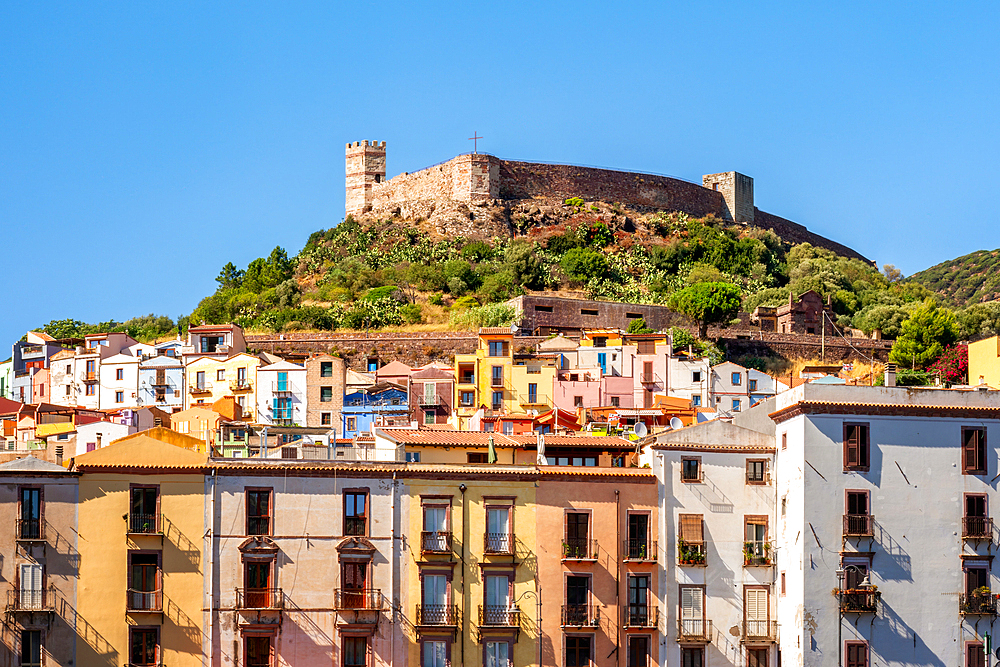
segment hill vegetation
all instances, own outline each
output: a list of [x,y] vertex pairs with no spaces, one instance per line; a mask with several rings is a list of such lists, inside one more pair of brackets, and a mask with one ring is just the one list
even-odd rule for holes
[[939,294],[943,300],[951,305],[961,307],[1000,299],[1000,249],[990,251],[984,250],[978,251],[944,262],[912,275],[909,280],[923,285],[933,292]]

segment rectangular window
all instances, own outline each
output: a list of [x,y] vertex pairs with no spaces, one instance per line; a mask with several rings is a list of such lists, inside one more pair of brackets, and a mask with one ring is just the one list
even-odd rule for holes
[[123,374],[124,372],[122,368],[117,368],[115,372],[115,379],[121,381],[119,380],[123,380]]
[[628,580],[628,596],[627,617],[629,626],[648,626],[650,621],[653,617],[649,610],[650,594],[650,575],[629,575]]
[[42,501],[42,490],[38,487],[20,487],[19,492],[19,499],[20,505],[17,532],[17,538],[24,540],[37,540],[43,538]]
[[589,612],[590,590],[590,576],[566,576],[566,599],[564,621],[566,625],[579,626],[589,625],[591,617]]
[[984,560],[980,561],[967,560],[964,564],[965,576],[965,594],[971,599],[985,592],[984,589],[991,589],[989,578],[989,561]]
[[42,667],[42,632],[39,630],[21,630],[21,639],[20,667]]
[[607,343],[607,337],[595,337],[593,340],[593,346],[597,348],[602,348],[606,347]]
[[747,649],[747,667],[768,667],[768,659],[769,649],[763,648],[756,648],[752,647]]
[[589,558],[591,554],[589,535],[589,513],[575,512],[567,512],[566,517],[566,532],[564,550],[564,556],[568,558]]
[[67,384],[66,386],[65,384],[65,396],[70,396],[71,394],[71,385]]
[[448,644],[444,641],[423,641],[423,649],[421,653],[421,667],[447,667],[448,661]]
[[592,637],[588,636],[566,636],[566,646],[565,667],[590,667],[592,663],[591,660],[591,649]]
[[462,391],[460,395],[460,403],[462,407],[470,407],[474,405],[474,392],[470,391]]
[[507,343],[502,341],[490,341],[488,345],[488,355],[491,357],[496,357],[507,356]]
[[697,586],[682,586],[680,590],[680,624],[682,636],[704,637],[706,632],[704,609],[704,588]]
[[436,411],[432,409],[424,411],[424,425],[432,425],[436,423]]
[[323,412],[321,415],[321,426],[328,426],[332,425],[332,413],[327,412]]
[[992,534],[992,522],[988,519],[987,504],[987,496],[983,494],[965,494],[965,515],[963,519],[963,537],[972,537],[989,538]]
[[45,606],[42,564],[20,563],[19,570],[18,602],[21,609],[26,610],[43,610]]
[[367,491],[353,491],[344,493],[345,501],[345,513],[344,534],[352,536],[363,536],[367,535],[367,516],[368,495]]
[[649,514],[631,513],[628,516],[628,532],[627,557],[631,559],[650,559],[655,558],[655,555],[650,553],[648,536],[649,530]]
[[196,382],[195,382],[197,389],[201,390],[205,390],[207,388],[206,375],[205,371],[197,371],[195,376]]
[[655,341],[649,340],[640,340],[637,344],[637,353],[641,355],[655,354]]
[[200,339],[200,343],[201,353],[215,353],[220,345],[224,344],[224,336],[202,336]]
[[247,519],[246,534],[251,536],[256,535],[272,535],[272,489],[247,489],[246,494],[246,515]]
[[129,662],[130,667],[149,666],[157,665],[159,654],[159,632],[157,628],[131,628],[130,633]]
[[357,417],[346,417],[346,432],[357,432]]
[[333,398],[333,386],[321,386],[320,389],[320,402],[332,402]]
[[610,399],[610,403],[612,407],[620,407],[620,397],[618,396],[611,396]]
[[219,368],[221,369],[217,369],[217,381],[224,381],[225,379],[225,369],[223,368]]
[[860,642],[850,641],[845,643],[845,658],[844,663],[845,667],[868,667],[868,647],[867,642]]
[[702,482],[701,460],[700,457],[685,457],[681,459],[681,482]]
[[599,311],[595,309],[581,309],[581,315],[592,316],[597,316],[599,313]]
[[701,372],[702,371],[693,371],[692,374],[692,382],[696,383],[700,383],[702,381]]
[[986,656],[982,642],[966,642],[966,667],[987,667]]
[[116,403],[123,403],[124,399],[124,392],[122,391],[116,391],[115,394],[115,399]]
[[467,463],[474,464],[482,464],[487,463],[487,454],[480,452],[468,452],[467,455]]
[[766,483],[766,460],[759,460],[751,459],[747,461],[746,474],[746,480],[747,484],[762,484]]
[[343,639],[344,667],[366,667],[368,663],[368,638],[363,636],[345,636]]
[[95,385],[93,384],[87,384],[85,390],[85,395],[90,396],[94,396],[95,394]]
[[781,440],[781,449],[783,450],[787,449],[787,433],[782,433]]
[[650,638],[647,636],[629,636],[628,640],[627,663],[628,667],[647,667],[650,654]]
[[742,373],[738,372],[733,372],[731,375],[731,384],[735,386],[740,386],[742,383]]
[[535,405],[538,401],[537,383],[528,383],[528,402]]
[[498,386],[503,386],[504,382],[503,377],[503,366],[491,366],[491,386],[497,387]]
[[424,504],[423,509],[423,520],[422,551],[429,552],[447,553],[451,551],[451,533],[449,525],[449,512],[450,506],[446,504]]
[[405,452],[405,462],[410,463],[410,462],[419,463],[420,461],[420,452]]
[[504,435],[513,435],[513,422],[507,421],[502,422],[502,431]]
[[493,410],[499,410],[502,408],[503,400],[503,391],[492,391],[492,397],[491,406]]
[[745,521],[745,541],[744,545],[745,565],[764,565],[770,563],[770,546],[767,535],[767,516],[746,516]]
[[485,550],[490,553],[512,553],[511,507],[487,507]]
[[767,638],[771,636],[769,625],[769,610],[768,589],[763,587],[744,586],[744,615],[745,625],[744,638]]
[[272,638],[269,636],[247,636],[245,641],[246,651],[246,667],[270,667],[272,655]]
[[324,361],[320,363],[320,377],[333,377],[333,361]]
[[158,487],[141,486],[133,486],[130,490],[129,532],[140,534],[154,534],[159,532],[159,508]]
[[981,475],[987,474],[986,448],[986,429],[975,427],[962,427],[963,457],[962,462],[964,474]]
[[869,425],[865,423],[845,423],[843,428],[844,434],[844,470],[868,471],[870,464]]
[[737,412],[741,411],[741,400],[739,399],[732,399],[732,410],[733,412]]
[[536,305],[534,308],[536,312],[544,312],[549,313],[553,312],[553,307],[551,306],[546,306]]
[[485,667],[508,667],[512,664],[510,661],[510,646],[508,642],[504,641],[488,641],[485,647]]
[[681,647],[681,667],[704,667],[704,649],[700,647]]
[[129,587],[127,601],[128,609],[136,611],[162,611],[160,560],[160,556],[156,553],[129,553]]

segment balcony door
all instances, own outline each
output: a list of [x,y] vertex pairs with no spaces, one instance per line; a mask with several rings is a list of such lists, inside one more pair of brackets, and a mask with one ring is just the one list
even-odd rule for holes
[[423,659],[420,667],[446,667],[448,660],[447,642],[443,641],[425,641],[423,644]]
[[703,636],[705,631],[704,610],[704,589],[699,587],[682,587],[681,592],[681,604],[680,608],[682,633],[686,635],[697,636]]
[[423,576],[423,591],[422,595],[423,613],[423,623],[428,624],[444,624],[448,617],[447,610],[447,577],[443,575],[434,575],[428,574]]
[[744,606],[746,625],[746,635],[752,637],[764,637],[768,636],[769,611],[768,606],[768,591],[763,588],[744,588]]
[[984,587],[989,587],[989,570],[986,562],[977,561],[967,562],[965,573],[965,582],[966,594],[970,599],[977,596],[976,591]]
[[509,654],[509,643],[505,641],[492,641],[486,643],[486,658],[485,667],[510,667]]
[[628,580],[628,613],[630,625],[640,625],[644,626],[648,624],[648,617],[649,579],[649,575],[640,575],[638,576],[630,576]]
[[447,507],[441,506],[424,506],[424,530],[426,534],[424,548],[429,551],[448,551]]
[[648,542],[648,524],[649,516],[646,514],[630,514],[628,517],[628,558],[647,558],[649,555]]
[[245,604],[248,608],[257,609],[265,609],[270,607],[271,571],[271,560],[250,560],[245,562],[244,582],[245,586]]
[[349,609],[362,609],[366,608],[367,573],[368,569],[366,561],[349,561],[342,561],[342,578],[344,593],[344,606]]
[[42,566],[38,564],[21,563],[20,568],[19,596],[20,608],[27,610],[42,610],[43,608]]
[[22,539],[40,539],[41,535],[41,489],[29,487],[20,488],[20,501],[21,505],[20,512],[21,525],[18,537]]
[[583,576],[568,576],[566,580],[566,624],[577,626],[587,625],[589,620],[588,607],[590,592],[590,578]]
[[147,629],[132,629],[131,634],[129,662],[130,666],[152,666],[157,665],[158,653],[158,630],[154,628]]
[[568,513],[566,516],[566,534],[567,552],[565,555],[576,558],[587,558],[589,549],[588,540],[589,514],[585,513]]
[[510,545],[510,513],[509,508],[492,508],[488,509],[487,518],[487,538],[488,550],[492,552],[507,553],[511,552]]
[[648,636],[632,636],[628,638],[628,658],[627,663],[628,667],[647,667],[650,653],[649,646],[650,641]]
[[130,520],[130,533],[152,533],[156,532],[157,521],[158,489],[154,487],[133,487],[131,491]]
[[486,623],[491,624],[507,625],[509,602],[509,578],[504,576],[487,575],[485,579],[485,599]]
[[196,371],[196,388],[200,390],[206,389],[206,375],[205,371]]
[[161,607],[158,602],[158,585],[159,581],[158,572],[158,555],[146,553],[138,554],[130,554],[131,567],[130,565],[129,608],[137,610],[157,610]]
[[288,391],[288,372],[277,372],[277,378],[276,391],[283,392]]

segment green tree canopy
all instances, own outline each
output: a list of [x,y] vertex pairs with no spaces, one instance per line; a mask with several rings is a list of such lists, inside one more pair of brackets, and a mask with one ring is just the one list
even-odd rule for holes
[[718,282],[696,284],[674,293],[668,303],[669,307],[698,322],[699,326],[699,337],[703,339],[707,337],[708,325],[727,322],[739,312],[741,301],[741,293],[739,288],[731,283]]
[[945,347],[954,342],[958,336],[958,328],[954,313],[946,308],[939,307],[933,299],[926,299],[921,306],[913,310],[908,319],[903,322],[900,334],[890,351],[890,360],[903,366],[924,368],[941,355]]

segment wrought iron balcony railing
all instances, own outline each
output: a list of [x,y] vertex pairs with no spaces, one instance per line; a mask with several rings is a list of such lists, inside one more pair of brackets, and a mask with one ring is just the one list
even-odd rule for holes
[[283,590],[279,588],[240,588],[236,590],[237,595],[236,608],[243,610],[279,610],[283,608],[284,604]]
[[501,605],[479,605],[479,626],[486,626],[520,627],[521,610],[515,606]]
[[840,608],[842,612],[863,613],[876,613],[878,604],[881,593],[872,588],[854,588],[840,591]]
[[452,553],[452,535],[451,531],[425,531],[421,533],[421,553]]
[[131,612],[160,612],[163,610],[162,601],[162,590],[146,591],[128,588],[126,598],[126,609]]
[[712,637],[712,621],[700,618],[695,619],[685,618],[678,618],[678,627],[677,642],[684,642],[706,643],[710,642]]
[[514,535],[510,533],[486,533],[484,536],[484,552],[490,554],[512,554],[514,545]]
[[963,531],[962,535],[964,539],[976,539],[980,540],[987,539],[992,539],[993,533],[993,520],[989,517],[968,517],[963,517]]
[[271,535],[271,516],[249,516],[247,519],[247,534],[253,536],[266,536]]
[[649,561],[655,561],[657,558],[657,542],[648,540],[643,538],[634,538],[623,541],[623,557],[628,560]]
[[874,516],[867,514],[845,514],[843,517],[844,524],[843,529],[843,536],[873,536],[873,524]]
[[51,588],[38,590],[13,588],[8,591],[6,610],[10,612],[50,612],[55,610],[55,588]]
[[658,608],[655,603],[650,602],[646,603],[630,603],[622,607],[623,622],[623,626],[628,627],[656,627],[658,623]]
[[743,620],[743,638],[745,642],[755,642],[764,643],[777,641],[777,621],[759,620]]
[[380,589],[345,589],[339,588],[334,590],[335,596],[335,601],[334,605],[336,610],[380,610],[382,607],[382,595]]
[[594,539],[574,537],[566,537],[563,542],[563,547],[562,560],[597,560],[599,551],[598,541]]
[[352,536],[365,536],[367,529],[367,519],[364,517],[345,517],[345,535]]
[[127,527],[127,533],[132,534],[158,534],[161,532],[160,525],[160,517],[159,513],[153,514],[147,514],[131,513],[126,515]]
[[707,556],[706,544],[704,542],[684,541],[679,538],[678,545],[678,564],[685,566],[693,566],[702,567],[706,566]]
[[599,624],[599,612],[596,606],[584,604],[567,604],[562,606],[561,625],[565,627],[580,627],[595,626]]
[[457,605],[417,605],[416,610],[417,626],[457,626],[459,617]]
[[16,541],[44,541],[44,522],[40,519],[18,519],[16,523]]
[[997,602],[995,593],[976,593],[960,596],[960,612],[965,615],[996,615],[997,611]]

